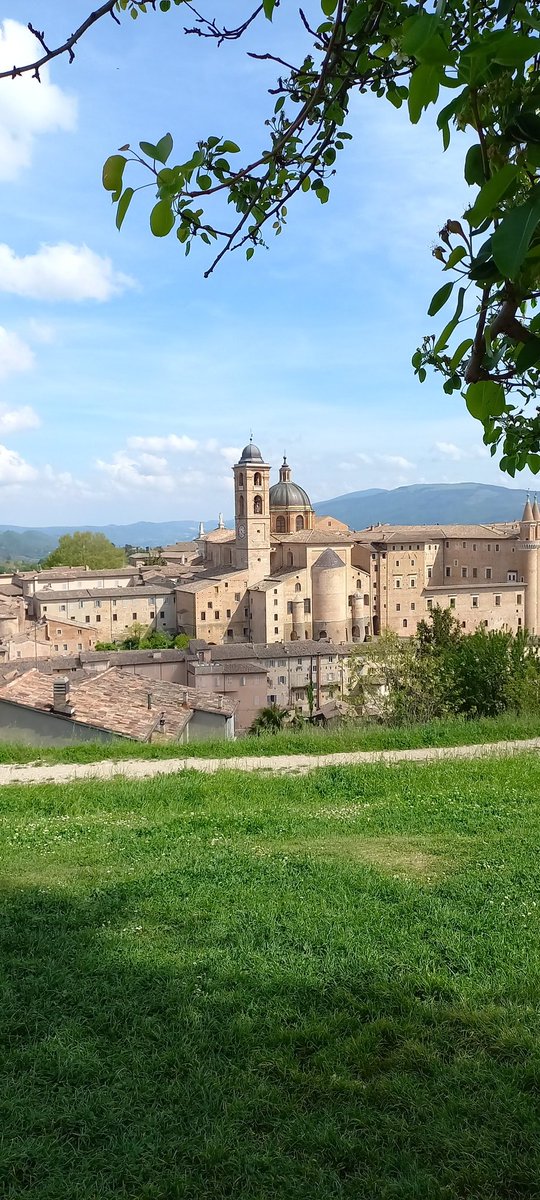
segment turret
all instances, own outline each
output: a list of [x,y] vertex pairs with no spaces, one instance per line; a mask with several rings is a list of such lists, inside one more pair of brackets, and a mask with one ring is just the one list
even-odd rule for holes
[[524,623],[528,631],[533,635],[537,635],[540,629],[540,615],[538,609],[538,600],[540,592],[539,563],[540,544],[537,540],[539,532],[535,512],[540,518],[540,512],[536,498],[532,507],[528,494],[520,524],[520,536],[519,549],[523,552],[522,561],[522,572],[525,589]]

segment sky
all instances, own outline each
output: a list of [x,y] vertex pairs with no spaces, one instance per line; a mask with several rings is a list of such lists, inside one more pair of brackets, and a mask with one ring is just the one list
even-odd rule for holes
[[[443,155],[433,110],[414,128],[403,111],[369,95],[355,98],[346,127],[354,136],[343,152],[326,207],[309,194],[290,204],[287,229],[247,264],[243,252],[227,256],[207,281],[208,249],[195,245],[188,259],[174,236],[155,240],[148,229],[152,191],[135,197],[121,232],[116,231],[110,198],[101,187],[101,165],[120,145],[156,140],[170,129],[176,142],[171,162],[188,160],[198,139],[213,133],[236,141],[248,153],[263,147],[276,67],[247,58],[246,50],[275,51],[298,59],[306,49],[295,8],[282,6],[271,27],[262,20],[242,42],[223,46],[183,34],[183,10],[98,23],[80,43],[74,63],[57,58],[38,83],[29,78],[0,81],[0,524],[101,524],[142,520],[203,519],[232,512],[232,465],[251,432],[276,474],[285,450],[295,478],[316,502],[354,490],[418,483],[476,481],[523,487],[534,483],[526,473],[511,483],[482,445],[480,425],[470,418],[459,395],[445,396],[437,377],[419,385],[409,359],[424,335],[438,326],[425,315],[431,297],[442,281],[431,252],[441,225],[466,207],[468,189],[462,178],[463,136]],[[0,27],[0,65],[35,59],[36,42],[24,27],[29,20],[44,31],[49,45],[62,41],[93,6],[76,0],[44,6],[42,0],[10,0]],[[229,24],[241,9],[235,1],[227,9]]]

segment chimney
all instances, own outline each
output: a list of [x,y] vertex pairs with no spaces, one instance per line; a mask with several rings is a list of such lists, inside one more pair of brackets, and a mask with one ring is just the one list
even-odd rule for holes
[[69,681],[67,677],[54,678],[53,685],[53,712],[60,713],[70,716],[74,713],[73,705],[69,702],[70,686]]

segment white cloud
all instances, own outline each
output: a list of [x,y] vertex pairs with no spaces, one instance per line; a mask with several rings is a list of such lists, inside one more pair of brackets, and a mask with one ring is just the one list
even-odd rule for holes
[[34,366],[34,355],[32,350],[20,336],[0,325],[0,380],[13,373],[29,370]]
[[378,455],[377,457],[379,461],[406,471],[412,470],[416,469],[415,464],[400,455]]
[[37,478],[38,472],[15,451],[11,450],[0,444],[0,486],[11,486],[33,481]]
[[[16,179],[22,171],[30,165],[34,140],[37,135],[61,130],[68,131],[75,129],[77,111],[76,100],[51,83],[48,68],[42,68],[40,84],[29,75],[20,77],[13,81],[3,80],[0,86],[0,180],[9,181]],[[0,69],[9,69],[16,63],[22,63],[35,60],[40,54],[39,44],[25,26],[13,20],[7,19],[0,25]]]
[[106,475],[117,490],[124,492],[133,489],[148,488],[163,492],[172,492],[175,488],[175,482],[172,476],[164,471],[161,467],[165,460],[155,459],[151,464],[148,460],[154,456],[144,455],[146,462],[128,455],[125,451],[117,451],[110,462],[98,460],[96,464],[98,469]]
[[37,253],[18,257],[6,243],[0,243],[0,291],[46,301],[80,301],[90,299],[104,302],[135,283],[130,277],[114,269],[110,259],[97,254],[85,245],[78,246],[68,243],[61,243],[54,245],[42,245]]
[[444,457],[456,462],[473,459],[484,458],[488,456],[488,450],[484,447],[475,447],[472,449],[464,449],[453,443],[440,441],[435,443],[435,449]]
[[167,449],[179,452],[190,452],[195,451],[198,447],[197,441],[185,435],[170,434],[165,436],[147,436],[149,437],[135,436],[129,437],[127,440],[128,447],[135,450],[162,451]]
[[220,448],[219,452],[226,461],[232,465],[239,460],[241,453],[241,448],[237,447],[230,447],[227,446]]
[[0,405],[0,435],[4,435],[26,429],[35,428],[39,427],[41,423],[37,413],[31,406],[24,406],[10,410]]

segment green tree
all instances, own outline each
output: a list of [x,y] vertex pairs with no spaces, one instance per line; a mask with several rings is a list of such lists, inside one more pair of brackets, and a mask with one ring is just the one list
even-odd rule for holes
[[427,620],[423,619],[418,622],[417,633],[417,641],[421,653],[444,651],[455,645],[461,638],[461,628],[450,607],[444,609],[437,605],[430,612]]
[[[266,121],[266,145],[257,157],[245,156],[231,136],[205,136],[176,152],[171,134],[125,146],[107,159],[102,180],[116,207],[116,224],[120,229],[134,195],[148,181],[153,197],[149,228],[159,238],[174,232],[186,255],[197,238],[210,248],[209,275],[228,252],[241,248],[249,260],[270,232],[280,235],[286,225],[288,204],[302,191],[326,204],[338,158],[351,134],[345,128],[351,97],[369,92],[399,108],[405,104],[413,125],[429,110],[441,133],[443,150],[455,133],[463,133],[463,172],[474,193],[465,213],[454,214],[441,229],[433,252],[445,277],[427,311],[434,318],[451,301],[453,308],[441,331],[427,333],[411,362],[421,383],[430,368],[441,374],[445,393],[461,392],[471,415],[483,424],[485,444],[501,452],[500,467],[512,474],[526,466],[536,473],[540,468],[540,416],[534,401],[540,378],[540,316],[534,312],[540,293],[540,17],[536,0],[321,0],[321,14],[311,23],[301,10],[295,45],[287,32],[284,48],[250,55],[275,62],[278,78],[271,91],[274,106]],[[63,52],[72,60],[78,40],[98,21],[111,14],[117,23],[159,10],[165,23],[176,17],[184,27],[186,8],[195,21],[184,33],[214,39],[218,45],[237,41],[260,20],[279,21],[278,0],[264,0],[230,28],[179,0],[106,0],[60,45],[51,47],[43,32],[28,26],[37,38],[36,59],[1,72],[10,81],[29,72],[38,80],[41,67]]]
[[390,631],[384,631],[379,638],[363,647],[353,651],[350,666],[350,699],[365,715],[386,723],[397,724],[430,720],[442,716],[448,711],[443,662],[438,654],[420,654],[414,640],[401,637]]
[[262,734],[279,732],[283,727],[284,723],[288,716],[288,710],[280,707],[274,704],[261,709],[251,726],[249,730],[250,733],[258,736]]
[[100,569],[115,568],[124,566],[126,561],[124,551],[113,545],[102,533],[82,532],[77,532],[73,534],[65,534],[60,538],[57,548],[41,563],[44,569],[62,566],[85,566],[91,569]]

